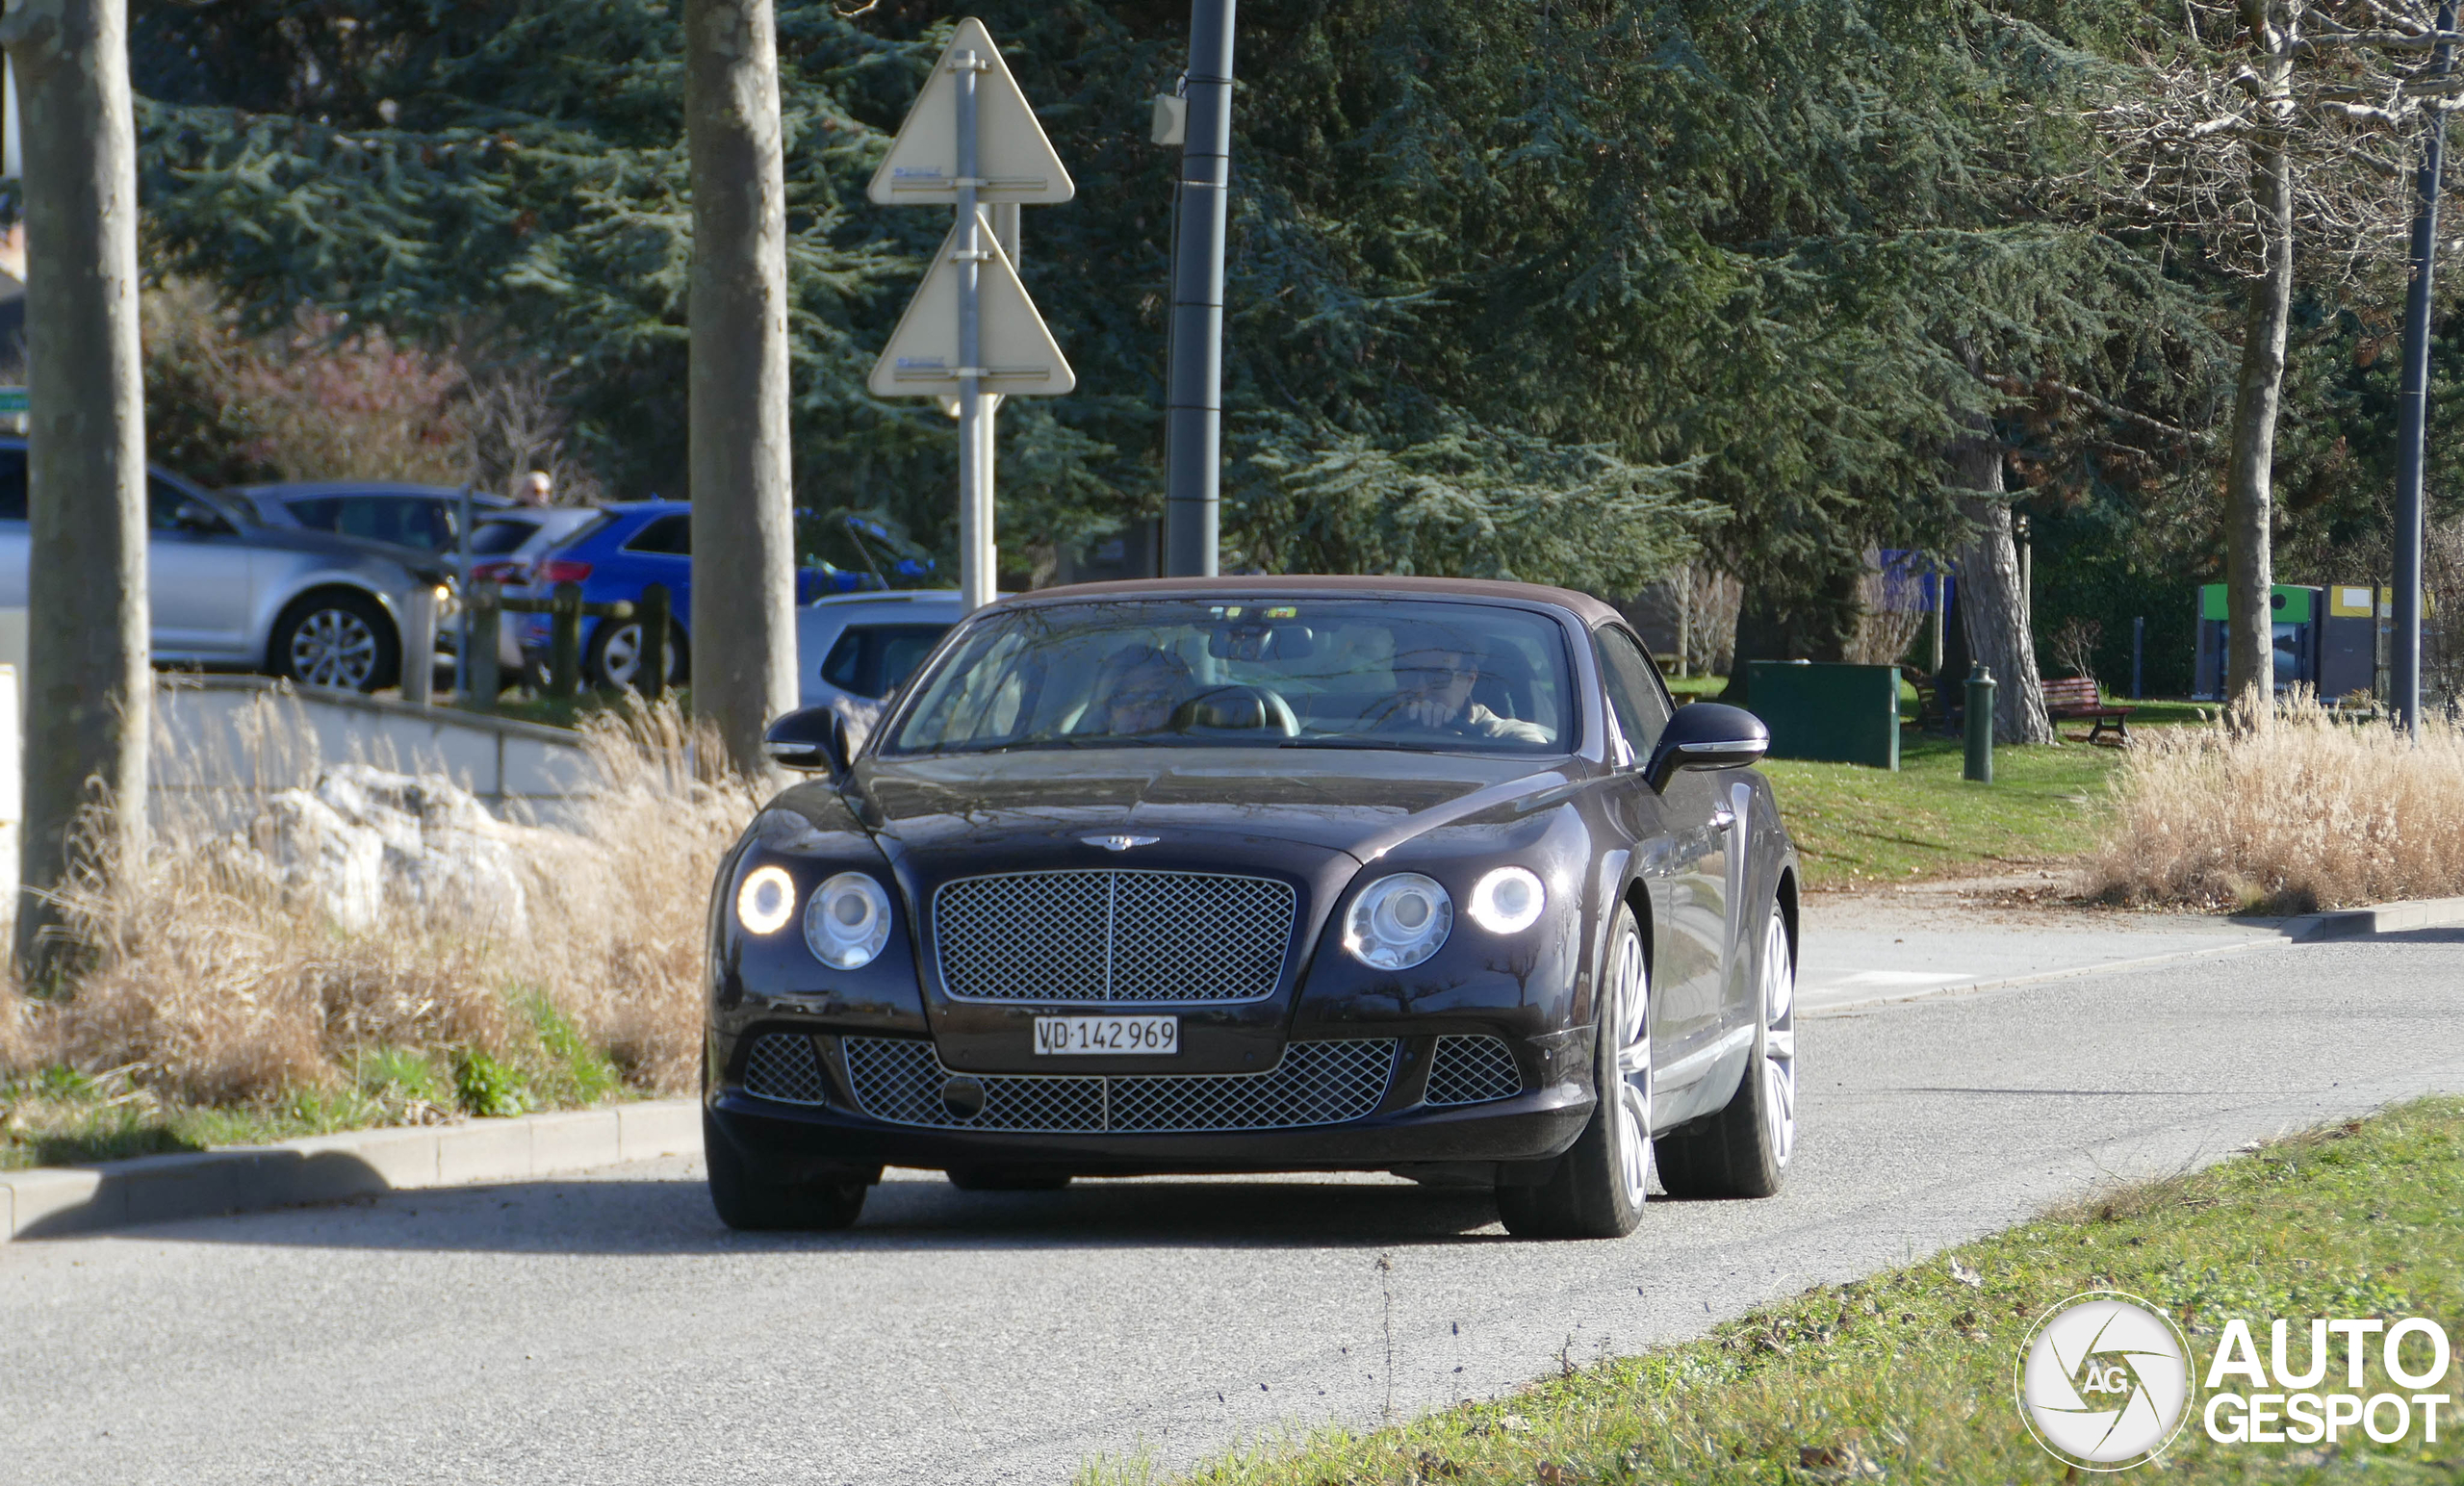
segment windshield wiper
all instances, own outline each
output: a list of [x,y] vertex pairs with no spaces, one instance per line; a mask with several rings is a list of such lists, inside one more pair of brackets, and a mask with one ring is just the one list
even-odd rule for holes
[[1316,738],[1300,738],[1286,741],[1277,746],[1284,748],[1308,748],[1372,751],[1396,751],[1424,753],[1454,753],[1471,751],[1458,747],[1401,740],[1369,740],[1346,736],[1328,736]]

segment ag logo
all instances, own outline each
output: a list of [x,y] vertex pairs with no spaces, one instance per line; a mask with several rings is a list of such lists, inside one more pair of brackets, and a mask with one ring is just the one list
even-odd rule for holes
[[2020,1413],[2038,1442],[2060,1460],[2085,1469],[2114,1472],[2143,1463],[2169,1445],[2187,1418],[2190,1387],[2189,1349],[2179,1331],[2159,1312],[2132,1296],[2112,1292],[2092,1292],[2066,1300],[2040,1319],[2019,1352],[2017,1389]]

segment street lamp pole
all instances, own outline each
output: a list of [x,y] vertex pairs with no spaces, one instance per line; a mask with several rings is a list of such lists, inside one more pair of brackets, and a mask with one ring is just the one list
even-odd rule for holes
[[1219,561],[1223,273],[1227,212],[1236,0],[1193,0],[1190,60],[1185,86],[1187,114],[1173,283],[1167,419],[1166,575],[1173,576],[1213,576]]
[[[2425,141],[2418,186],[2420,202],[2412,232],[2410,276],[2403,321],[2394,564],[2393,627],[2390,661],[2391,720],[2406,734],[2418,736],[2421,697],[2421,597],[2425,525],[2424,476],[2430,304],[2438,225],[2445,113],[2433,107]],[[2446,78],[2452,65],[2452,47],[2443,41],[2434,48],[2430,69],[2433,78]],[[2442,37],[2455,32],[2457,11],[2455,0],[2441,0],[2436,28]]]

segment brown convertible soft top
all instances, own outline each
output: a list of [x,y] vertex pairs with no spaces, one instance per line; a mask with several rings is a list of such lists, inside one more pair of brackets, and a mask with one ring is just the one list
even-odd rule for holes
[[1002,600],[997,607],[1028,606],[1055,601],[1105,598],[1232,595],[1259,598],[1282,596],[1343,594],[1362,596],[1489,599],[1544,603],[1570,610],[1591,626],[1620,619],[1617,609],[1592,596],[1561,588],[1504,580],[1381,575],[1342,576],[1322,575],[1247,575],[1231,576],[1157,578],[1093,582],[1037,590]]

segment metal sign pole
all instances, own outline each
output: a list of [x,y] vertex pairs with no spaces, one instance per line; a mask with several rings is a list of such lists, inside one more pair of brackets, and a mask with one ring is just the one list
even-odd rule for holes
[[[466,704],[470,701],[473,675],[471,650],[473,639],[470,605],[473,583],[472,525],[474,515],[473,485],[466,480],[458,496],[457,535],[458,582],[461,602],[457,606],[456,649],[454,662],[454,690]],[[483,700],[485,705],[493,706],[497,699],[492,696]]]
[[[2412,262],[2402,332],[2402,360],[2399,404],[2399,463],[2394,541],[2394,621],[2390,709],[2395,727],[2408,735],[2418,735],[2421,701],[2421,589],[2424,526],[2423,493],[2432,279],[2435,258],[2446,113],[2432,108],[2426,130],[2418,183],[2419,204],[2411,240]],[[2452,48],[2443,43],[2434,48],[2429,70],[2434,78],[2446,78],[2451,66]],[[2456,0],[2443,0],[2436,18],[2439,35],[2451,35],[2456,25]]]
[[988,443],[983,410],[980,299],[981,265],[987,256],[977,200],[979,184],[977,82],[983,60],[970,50],[956,57],[956,209],[961,243],[957,256],[959,339],[961,601],[962,610],[970,611],[990,602],[995,586],[988,571],[991,549],[991,492],[985,455]]

